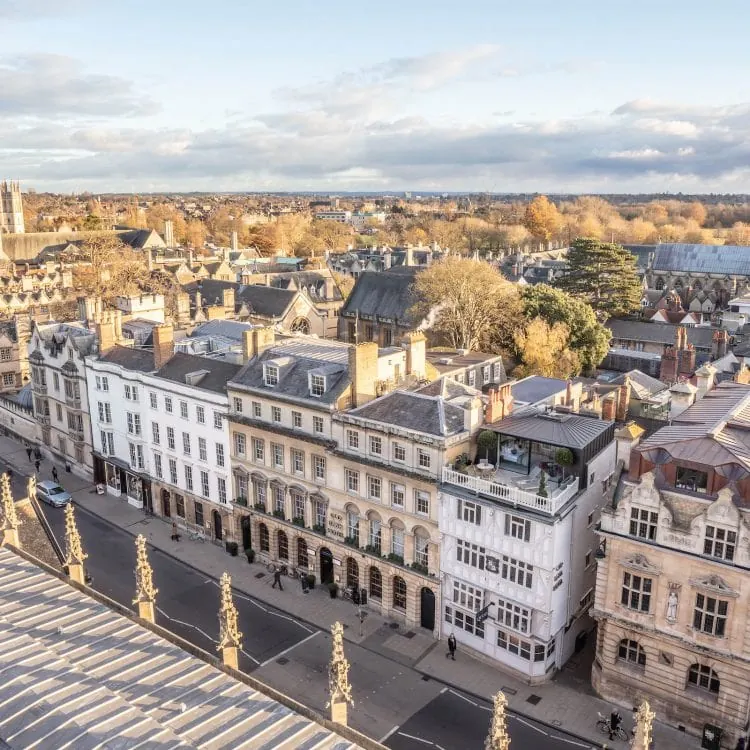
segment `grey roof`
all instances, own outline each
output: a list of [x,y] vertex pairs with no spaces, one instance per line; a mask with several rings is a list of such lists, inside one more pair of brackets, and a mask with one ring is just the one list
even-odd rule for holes
[[190,384],[194,387],[218,393],[225,393],[227,384],[240,370],[242,366],[229,363],[222,360],[216,360],[194,355],[179,352],[174,354],[164,366],[155,373],[157,377],[188,385],[185,378],[190,374],[201,372],[205,373],[197,382]]
[[532,408],[526,408],[498,422],[486,427],[500,434],[536,441],[547,444],[575,449],[583,449],[612,427],[611,422],[596,418],[564,413],[542,413]]
[[252,324],[244,323],[238,321],[220,320],[213,320],[200,325],[193,330],[189,337],[214,336],[220,336],[234,341],[241,342],[243,337],[243,332],[257,327]]
[[210,305],[222,299],[223,290],[228,288],[235,289],[235,306],[238,310],[243,303],[248,306],[250,313],[269,318],[279,318],[284,314],[296,297],[297,291],[259,285],[246,285],[230,282],[211,279],[205,279],[189,283],[183,287],[194,300],[196,291],[201,291],[202,302]]
[[[672,346],[675,342],[675,334],[678,326],[664,323],[654,323],[630,320],[609,319],[605,325],[610,329],[613,339],[639,341]],[[697,327],[686,327],[688,342],[698,349],[710,350],[712,346],[712,339],[715,329],[711,327],[695,326]]]
[[[285,397],[295,400],[304,400],[311,404],[322,404],[328,406],[335,403],[350,384],[348,369],[349,346],[340,342],[301,338],[290,338],[280,340],[247,363],[232,380],[232,384],[241,387],[264,390],[275,397]],[[309,391],[308,373],[312,370],[326,368],[326,390],[321,397],[313,397]],[[279,380],[276,386],[271,387],[264,385],[264,363],[278,359],[279,367]],[[336,365],[333,371],[328,370],[328,365]]]
[[353,416],[378,421],[423,433],[444,437],[457,434],[464,430],[464,409],[448,402],[437,396],[430,396],[419,393],[403,391],[395,391],[348,412]]
[[154,354],[152,350],[141,349],[116,345],[116,346],[100,355],[99,360],[105,362],[117,365],[125,369],[143,372],[153,372],[155,368]]
[[384,272],[365,272],[361,274],[341,311],[341,315],[351,315],[355,314],[397,320],[406,324],[413,322],[409,311],[416,301],[412,287],[418,268],[406,267],[398,270],[394,269]]
[[514,401],[526,404],[534,404],[546,399],[561,391],[565,391],[567,387],[567,381],[559,379],[540,376],[530,376],[521,380],[511,384],[511,391]]
[[182,649],[37,566],[4,547],[0,549],[0,615],[4,630],[0,642],[0,737],[12,748],[174,747],[249,748],[320,748],[324,750],[344,750],[359,746]]
[[481,396],[481,391],[471,386],[461,383],[450,377],[443,376],[419,389],[415,392],[429,396],[440,396],[447,399]]
[[[455,350],[444,350],[440,351],[432,350],[427,350],[425,355],[427,360],[439,373],[444,374],[469,367],[480,365],[490,362],[493,364],[498,363],[503,366],[501,380],[505,381],[505,369],[500,355],[471,351],[461,354]],[[441,360],[450,360],[450,364],[444,364]]]
[[662,391],[668,388],[667,384],[642,372],[641,370],[634,369],[620,375],[610,381],[610,385],[619,385],[624,384],[626,377],[629,377],[632,389],[637,398],[641,399]]
[[750,276],[750,247],[744,246],[723,246],[675,243],[677,244],[660,244],[655,247],[655,255],[653,265],[653,270],[660,271],[676,271],[686,273],[733,275]]

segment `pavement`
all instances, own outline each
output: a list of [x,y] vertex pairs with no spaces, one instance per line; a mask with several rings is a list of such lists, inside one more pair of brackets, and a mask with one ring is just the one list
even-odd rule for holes
[[[596,729],[597,712],[608,715],[612,706],[594,695],[588,681],[588,665],[577,657],[549,683],[531,686],[500,669],[459,650],[455,662],[446,658],[446,648],[426,632],[410,631],[370,610],[361,624],[357,607],[347,600],[333,599],[320,587],[305,595],[297,581],[283,577],[284,591],[272,589],[272,577],[261,563],[249,564],[244,556],[232,557],[220,546],[183,537],[179,543],[171,540],[171,525],[108,495],[97,495],[92,481],[64,471],[58,464],[59,481],[74,497],[79,513],[79,527],[89,559],[86,564],[95,588],[130,607],[133,591],[134,546],[125,535],[145,534],[153,550],[151,554],[158,594],[158,618],[170,620],[166,626],[209,651],[215,650],[218,601],[217,580],[224,571],[231,574],[244,640],[241,668],[317,710],[325,713],[326,667],[330,652],[330,627],[336,620],[344,624],[351,680],[357,704],[349,714],[353,726],[397,750],[430,747],[441,749],[482,747],[488,728],[492,696],[499,690],[505,691],[510,708],[509,728],[516,749],[560,750],[564,747],[627,747],[627,743],[607,741]],[[658,750],[686,750],[700,747],[700,740],[655,721],[654,738]],[[0,437],[0,460],[18,473],[29,474],[34,470],[22,446],[8,437]],[[54,532],[60,535],[64,528],[62,511],[43,506]],[[39,479],[51,478],[52,462],[43,460]],[[628,711],[623,711],[626,729],[633,725]],[[17,476],[13,489],[22,483]]]

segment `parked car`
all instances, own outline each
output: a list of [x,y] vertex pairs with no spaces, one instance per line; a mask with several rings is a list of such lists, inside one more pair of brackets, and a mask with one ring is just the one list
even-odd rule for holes
[[72,496],[58,484],[52,481],[44,481],[37,484],[37,499],[47,503],[54,507],[63,507],[72,500]]

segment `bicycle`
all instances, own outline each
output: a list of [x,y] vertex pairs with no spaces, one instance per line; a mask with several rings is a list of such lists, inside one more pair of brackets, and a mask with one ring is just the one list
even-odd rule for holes
[[289,577],[293,579],[299,579],[300,577],[300,573],[298,569],[296,568],[291,568],[288,572]]
[[596,726],[601,732],[608,735],[614,735],[614,738],[624,742],[628,741],[629,737],[626,731],[619,725],[616,730],[611,730],[611,725],[609,719],[599,712],[597,712],[598,718],[599,716]]
[[358,586],[352,585],[344,588],[342,594],[342,599],[351,600],[356,604],[360,603],[359,602]]
[[198,529],[194,530],[189,530],[188,535],[190,540],[204,542],[205,540],[205,535],[203,531]]

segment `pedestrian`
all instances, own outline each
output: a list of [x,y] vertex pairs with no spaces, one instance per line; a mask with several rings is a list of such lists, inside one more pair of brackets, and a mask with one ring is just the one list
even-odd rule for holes
[[307,576],[305,573],[300,573],[299,577],[301,582],[301,587],[304,594],[309,594],[309,589],[308,585]]
[[32,449],[30,445],[27,445],[26,447],[26,451],[29,463],[32,459]]
[[58,473],[56,467],[53,466],[51,474],[52,474],[53,481],[58,482]]
[[39,473],[40,469],[41,461],[38,459],[35,460],[35,465],[36,473]]
[[446,656],[446,659],[449,655],[451,659],[455,661],[455,655],[457,644],[455,636],[452,632],[448,639],[448,646],[449,652]]
[[746,740],[744,737],[740,737],[737,742],[736,749],[737,750],[746,750]]
[[281,571],[277,566],[274,570],[273,577],[274,581],[272,587],[272,588],[276,588],[277,584],[280,590],[283,591],[283,587],[281,581]]
[[6,473],[7,473],[9,482],[12,482],[13,476],[13,472],[11,468],[8,468]]
[[42,458],[42,454],[41,450],[37,445],[34,450],[34,454],[36,459],[41,462]]
[[177,530],[176,522],[172,521],[172,533],[171,540],[179,542],[180,540],[180,536]]

